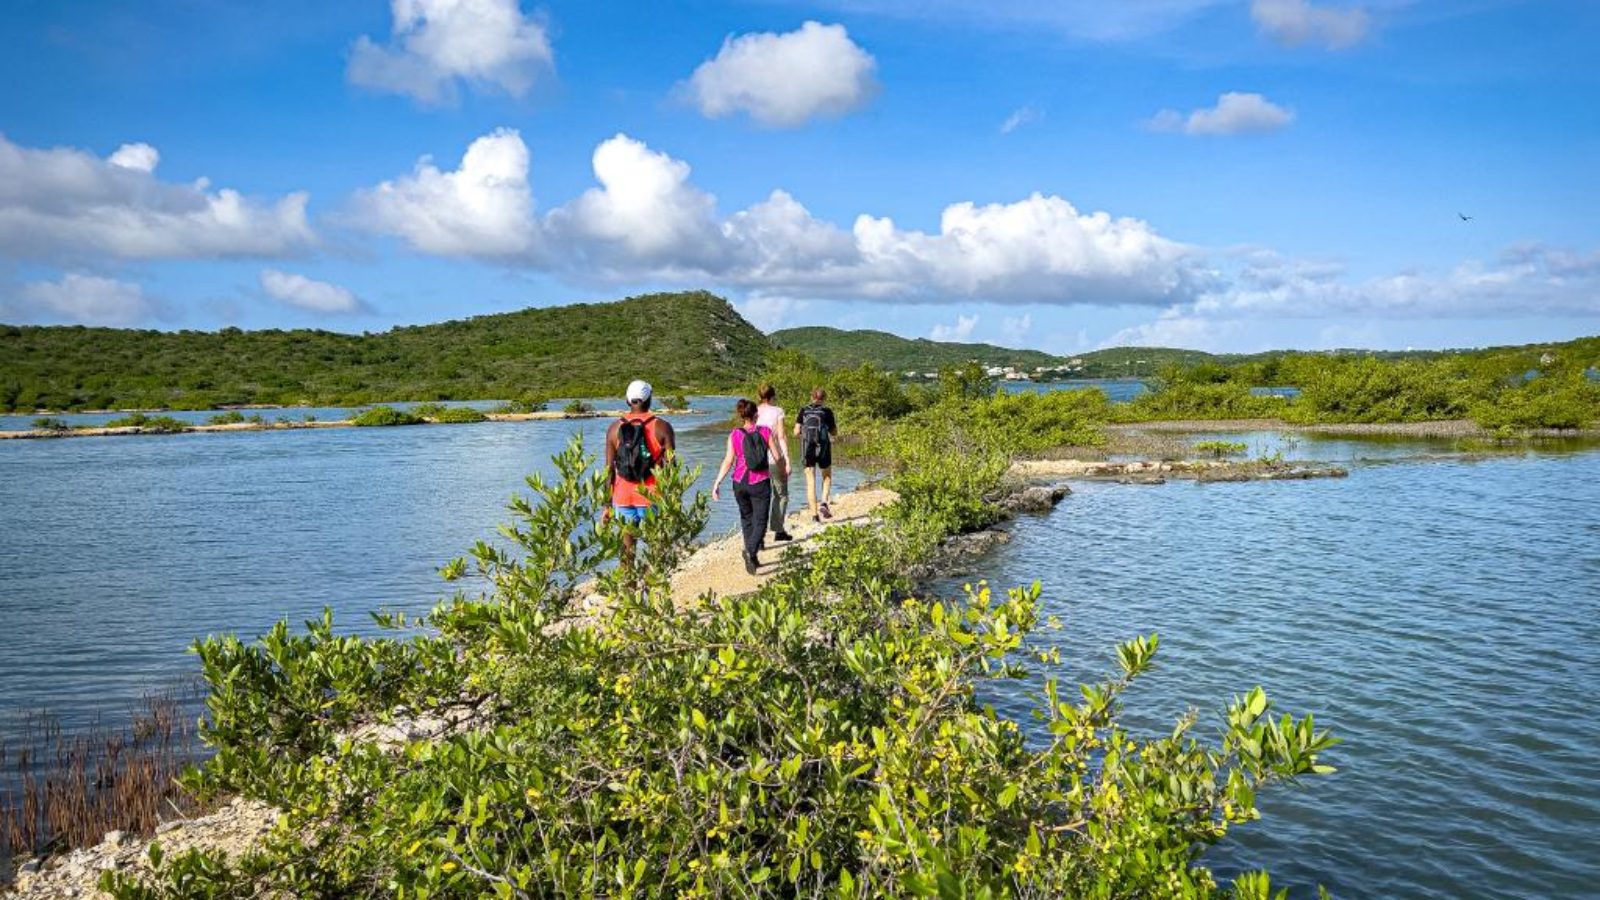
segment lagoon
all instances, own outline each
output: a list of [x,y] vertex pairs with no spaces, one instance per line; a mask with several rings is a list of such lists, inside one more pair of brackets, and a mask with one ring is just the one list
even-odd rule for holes
[[[1161,633],[1157,667],[1127,695],[1128,723],[1144,730],[1165,729],[1190,706],[1202,711],[1199,734],[1213,736],[1227,698],[1260,683],[1283,709],[1311,713],[1346,741],[1326,756],[1339,773],[1265,796],[1262,823],[1237,829],[1209,858],[1221,873],[1264,866],[1302,897],[1320,881],[1340,897],[1592,897],[1600,879],[1600,768],[1594,764],[1600,709],[1600,452],[1421,459],[1447,447],[1293,438],[1294,456],[1344,460],[1350,477],[1293,483],[1123,485],[1084,483],[1049,516],[1018,521],[1013,540],[961,580],[987,578],[995,587],[1042,580],[1045,611],[1061,617],[1064,680],[1091,680],[1114,669],[1113,645],[1139,633]],[[1030,706],[1021,684],[994,685],[987,700],[1025,722]],[[1282,445],[1277,435],[1236,436],[1256,448]]]
[[[942,589],[982,576],[998,586],[1041,579],[1048,609],[1063,619],[1064,679],[1092,679],[1112,665],[1113,643],[1141,632],[1162,633],[1158,666],[1127,698],[1132,726],[1160,729],[1191,705],[1212,716],[1232,694],[1260,682],[1287,709],[1312,712],[1347,741],[1329,756],[1341,772],[1265,798],[1265,823],[1241,829],[1209,859],[1223,874],[1258,865],[1302,888],[1322,880],[1340,896],[1585,897],[1600,880],[1600,856],[1588,848],[1600,823],[1600,772],[1591,762],[1600,724],[1600,519],[1600,452],[1464,456],[1448,444],[1361,441],[1263,432],[1226,435],[1258,452],[1342,462],[1350,478],[1290,483],[1123,485],[1085,482],[1050,515],[1016,521],[1014,541]],[[114,719],[146,690],[194,670],[183,650],[196,635],[230,631],[251,637],[284,615],[298,622],[331,605],[344,628],[371,633],[370,608],[422,611],[449,592],[435,570],[504,520],[504,501],[576,431],[596,447],[605,419],[421,428],[307,430],[0,443],[0,622],[0,738],[23,710],[50,707],[72,728],[100,715]],[[716,463],[726,398],[708,416],[681,420],[683,445],[692,462]],[[1026,722],[1023,685],[993,684],[985,699]],[[735,513],[729,501],[713,506],[712,532],[730,531]]]

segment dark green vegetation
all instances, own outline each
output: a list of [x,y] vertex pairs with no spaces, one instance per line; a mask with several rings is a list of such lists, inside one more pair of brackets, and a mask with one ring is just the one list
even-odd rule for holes
[[443,424],[470,424],[488,421],[488,416],[479,410],[469,407],[448,407],[438,403],[425,403],[412,407],[411,414],[430,421]]
[[848,331],[824,327],[806,327],[776,331],[770,336],[775,345],[809,355],[825,368],[838,369],[869,365],[898,376],[908,371],[925,373],[973,361],[986,366],[1012,366],[1029,373],[1036,367],[1070,366],[1070,372],[1059,373],[1059,377],[1086,378],[1149,378],[1171,370],[1203,367],[1246,368],[1257,376],[1250,383],[1271,386],[1298,384],[1285,378],[1306,358],[1340,360],[1370,359],[1386,363],[1411,361],[1421,363],[1451,358],[1514,355],[1526,361],[1535,360],[1544,352],[1560,353],[1593,338],[1563,343],[1458,351],[1386,351],[1340,350],[1318,353],[1274,351],[1252,354],[1213,354],[1200,351],[1167,348],[1119,347],[1063,356],[1028,350],[1016,350],[985,344],[956,343],[904,338],[873,330]]
[[0,326],[0,410],[147,408],[199,409],[256,403],[360,406],[371,402],[521,398],[529,394],[612,396],[633,378],[643,377],[662,389],[712,391],[738,384],[759,369],[770,342],[721,299],[706,292],[640,296],[617,302],[533,309],[363,335],[307,330],[176,332],[76,327]]
[[941,368],[976,361],[986,366],[1016,366],[1030,371],[1037,366],[1054,366],[1063,363],[1062,359],[1041,351],[1012,349],[979,343],[959,343],[906,338],[880,331],[868,330],[848,331],[829,327],[813,326],[774,331],[769,337],[778,347],[804,352],[826,368],[849,368],[867,364],[898,374],[906,371],[935,372]]
[[136,427],[148,432],[165,433],[180,433],[189,431],[192,426],[188,423],[170,416],[152,416],[142,413],[134,413],[112,419],[104,423],[103,428],[115,428]]
[[351,424],[358,427],[382,427],[415,425],[424,424],[424,419],[420,416],[388,406],[377,406],[362,411],[350,419]]
[[[1118,408],[1115,415],[1122,420],[1280,418],[1296,424],[1397,423],[1466,419],[1503,433],[1535,429],[1568,429],[1592,426],[1600,420],[1600,338],[1584,338],[1560,344],[1499,348],[1435,356],[1426,359],[1295,353],[1231,365],[1213,363],[1164,369],[1154,391]],[[1292,399],[1252,394],[1251,386],[1294,385],[1300,394]]]
[[[903,575],[961,522],[894,507],[883,525],[830,528],[809,560],[790,555],[776,578],[752,595],[696,604],[671,596],[668,575],[707,520],[705,495],[689,496],[692,473],[662,466],[659,511],[642,525],[644,575],[616,566],[624,526],[599,518],[610,497],[604,472],[577,442],[556,459],[554,478],[529,478],[532,498],[514,500],[505,550],[482,544],[443,570],[453,579],[474,567],[489,593],[442,602],[421,624],[388,617],[392,638],[340,637],[327,617],[295,635],[282,623],[254,645],[217,637],[195,645],[211,691],[202,733],[217,753],[187,784],[200,793],[237,792],[275,804],[287,817],[261,851],[241,858],[153,852],[155,883],[143,886],[126,873],[108,872],[102,884],[121,898],[285,896],[501,897],[812,896],[861,897],[1269,897],[1267,877],[1254,873],[1220,888],[1200,857],[1233,827],[1256,819],[1258,790],[1330,770],[1318,757],[1334,741],[1307,718],[1280,717],[1257,688],[1202,725],[1194,713],[1158,733],[1132,735],[1120,723],[1128,687],[1155,663],[1154,634],[1122,644],[1106,677],[1071,690],[1056,681],[1061,655],[1049,645],[1037,585],[937,598]],[[906,503],[982,512],[996,482],[1004,444],[951,416],[892,425],[893,481]],[[470,725],[393,749],[348,738],[352,728],[400,708],[467,713]],[[1024,679],[1037,685],[1037,720],[1023,728],[978,700],[991,679]],[[933,428],[983,453],[976,464],[920,433]],[[965,475],[918,487],[914,473],[950,469]],[[578,604],[579,584],[592,580],[605,603]]]

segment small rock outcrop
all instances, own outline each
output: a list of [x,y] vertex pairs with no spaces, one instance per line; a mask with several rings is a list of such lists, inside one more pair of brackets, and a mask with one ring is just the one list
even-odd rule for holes
[[1050,486],[1038,485],[1027,486],[1011,493],[1001,499],[1000,506],[1010,514],[1041,514],[1048,513],[1065,497],[1071,493],[1070,488],[1062,484]]

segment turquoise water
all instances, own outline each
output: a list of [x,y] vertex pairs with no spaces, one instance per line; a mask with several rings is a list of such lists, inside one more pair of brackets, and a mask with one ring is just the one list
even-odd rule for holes
[[[247,417],[257,415],[269,423],[285,420],[299,423],[309,417],[325,422],[348,419],[370,406],[347,407],[287,407],[238,410]],[[92,427],[105,425],[109,421],[129,415],[123,412],[92,412],[88,413],[61,413],[48,416],[75,427]],[[207,424],[212,418],[220,414],[219,410],[197,411],[166,411],[147,414],[167,416],[195,425]],[[25,430],[31,429],[35,420],[42,417],[36,414],[20,415],[0,415],[0,431]],[[501,405],[501,401],[448,401],[441,404],[447,407],[468,407],[487,412]],[[624,404],[619,400],[589,400],[590,404],[600,410],[624,408]],[[547,409],[561,410],[569,398],[561,398],[549,402]],[[398,402],[385,404],[400,409],[410,409],[421,404],[414,402]]]
[[[596,450],[608,421],[596,419],[406,428],[360,428],[0,442],[0,622],[0,739],[13,732],[22,711],[48,708],[69,728],[102,716],[114,721],[148,690],[194,670],[185,648],[199,634],[232,632],[253,637],[285,615],[297,624],[331,605],[343,627],[363,633],[375,630],[366,611],[380,607],[422,613],[450,592],[435,571],[482,539],[494,541],[508,498],[577,432]],[[680,446],[708,481],[720,459],[728,399],[705,400],[711,415],[679,418]],[[732,532],[738,517],[730,496],[712,506],[710,533]],[[849,489],[857,476],[840,469],[838,489]],[[791,484],[803,502],[803,485],[797,475]]]
[[[1111,666],[1114,642],[1150,630],[1163,635],[1159,666],[1129,695],[1128,720],[1136,729],[1160,729],[1189,706],[1215,713],[1231,695],[1260,682],[1288,709],[1311,712],[1347,740],[1330,757],[1341,772],[1265,798],[1266,822],[1242,829],[1209,859],[1222,873],[1259,865],[1301,887],[1323,881],[1343,897],[1584,897],[1600,882],[1600,767],[1594,763],[1600,716],[1600,453],[1533,454],[1464,459],[1448,444],[1320,439],[1265,433],[1220,435],[1262,453],[1344,461],[1350,478],[1312,482],[1141,486],[1083,483],[1052,515],[1015,522],[1016,540],[973,569],[998,585],[1041,579],[1049,607],[1065,621],[1066,678],[1089,679]],[[434,571],[503,521],[505,499],[576,431],[596,440],[605,421],[580,420],[405,429],[340,429],[0,443],[0,739],[21,710],[51,707],[71,725],[124,710],[150,686],[193,670],[184,649],[197,633],[256,634],[284,615],[300,621],[331,605],[347,628],[370,632],[369,608],[424,610],[447,592]],[[716,463],[722,415],[679,420],[690,459]],[[1007,684],[990,698],[1016,716],[1027,710],[1019,687]],[[713,532],[733,528],[732,502],[714,507]]]
[[[1048,609],[1063,620],[1064,677],[1085,681],[1113,668],[1112,645],[1138,633],[1160,632],[1159,666],[1127,696],[1128,723],[1154,733],[1192,706],[1202,711],[1202,733],[1214,735],[1226,699],[1258,683],[1285,709],[1310,713],[1346,740],[1329,756],[1340,772],[1266,797],[1263,822],[1240,830],[1209,858],[1221,873],[1259,866],[1304,889],[1320,881],[1344,897],[1593,897],[1600,888],[1600,767],[1595,763],[1600,712],[1600,453],[1407,461],[1416,445],[1301,441],[1299,456],[1352,460],[1350,478],[1290,483],[1123,485],[1083,483],[1051,515],[1017,522],[1013,541],[970,573],[999,586],[1041,580]],[[1016,684],[990,691],[997,707],[1023,717],[1029,704]]]

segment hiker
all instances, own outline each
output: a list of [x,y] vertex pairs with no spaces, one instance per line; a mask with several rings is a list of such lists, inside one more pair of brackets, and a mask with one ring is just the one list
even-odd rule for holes
[[711,496],[714,501],[720,499],[720,484],[732,469],[734,496],[739,509],[744,548],[743,555],[746,571],[752,575],[756,573],[767,527],[771,494],[770,472],[778,463],[778,450],[776,438],[770,429],[756,423],[757,405],[746,399],[740,399],[735,406],[741,424],[729,433],[725,454],[713,484]]
[[638,528],[653,508],[650,495],[656,484],[654,469],[675,452],[675,433],[671,425],[650,412],[653,391],[650,383],[636,379],[628,385],[625,396],[630,410],[609,427],[606,438],[605,460],[612,479],[612,513],[624,524],[622,562],[632,567]]
[[759,402],[756,415],[756,423],[769,429],[775,437],[778,451],[776,465],[771,466],[769,479],[772,487],[769,529],[774,532],[774,541],[787,542],[792,540],[785,527],[789,498],[788,480],[792,470],[788,439],[784,426],[785,409],[776,405],[776,389],[769,383],[764,383],[758,388],[757,395]]
[[[838,433],[834,412],[824,404],[826,393],[823,388],[817,387],[812,391],[810,404],[802,409],[797,418],[793,434],[801,439],[807,501],[814,523],[833,518],[830,507],[832,484],[832,440]],[[819,474],[821,483],[820,491],[815,483]]]

